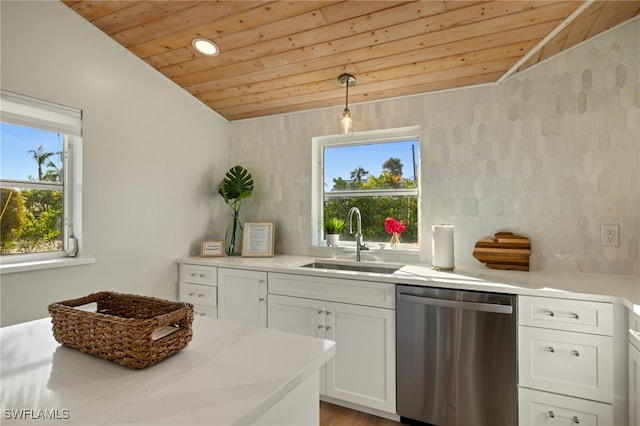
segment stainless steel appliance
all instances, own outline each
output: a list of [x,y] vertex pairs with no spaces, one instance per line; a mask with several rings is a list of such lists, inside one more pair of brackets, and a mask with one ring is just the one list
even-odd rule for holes
[[397,367],[397,412],[405,423],[416,424],[425,423],[438,426],[517,426],[517,385],[516,296],[510,295],[402,285],[396,285]]

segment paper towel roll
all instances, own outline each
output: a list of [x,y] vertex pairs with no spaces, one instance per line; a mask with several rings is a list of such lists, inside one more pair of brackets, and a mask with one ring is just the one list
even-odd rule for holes
[[432,265],[434,269],[450,270],[454,269],[454,225],[446,225],[432,225]]

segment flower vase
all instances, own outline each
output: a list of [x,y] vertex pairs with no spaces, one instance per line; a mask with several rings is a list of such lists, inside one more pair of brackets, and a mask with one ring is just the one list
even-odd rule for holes
[[392,249],[397,249],[399,246],[400,242],[399,233],[393,231],[390,243]]
[[243,229],[242,224],[239,220],[238,215],[238,211],[234,211],[232,218],[232,220],[227,227],[225,237],[225,251],[227,255],[232,256],[240,256],[242,252]]

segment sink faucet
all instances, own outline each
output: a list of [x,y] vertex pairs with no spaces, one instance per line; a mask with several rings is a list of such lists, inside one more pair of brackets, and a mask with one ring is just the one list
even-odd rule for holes
[[348,217],[349,228],[348,229],[349,234],[351,235],[353,234],[352,221],[353,214],[356,213],[357,219],[357,229],[355,241],[356,241],[356,261],[361,261],[361,251],[369,250],[369,247],[363,243],[363,239],[361,227],[361,213],[357,207],[352,207],[349,212]]

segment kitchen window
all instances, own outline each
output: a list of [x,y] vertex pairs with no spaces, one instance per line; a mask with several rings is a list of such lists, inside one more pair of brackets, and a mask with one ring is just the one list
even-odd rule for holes
[[[420,196],[419,164],[420,128],[416,126],[406,128],[313,138],[313,176],[312,219],[313,223],[312,244],[321,245],[325,239],[323,222],[326,218],[337,217],[346,220],[351,207],[358,207],[362,216],[362,232],[365,243],[388,243],[391,237],[385,230],[385,219],[391,217],[406,224],[405,230],[400,236],[402,248],[419,248],[419,222],[418,208]],[[340,237],[341,241],[353,241],[354,237],[345,231]]]
[[1,153],[0,176],[0,259],[5,273],[5,266],[23,265],[63,258],[73,257],[77,254],[81,208],[81,133],[82,115],[80,110],[5,91],[0,91],[0,149]]

